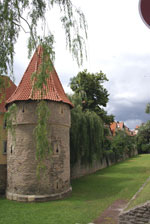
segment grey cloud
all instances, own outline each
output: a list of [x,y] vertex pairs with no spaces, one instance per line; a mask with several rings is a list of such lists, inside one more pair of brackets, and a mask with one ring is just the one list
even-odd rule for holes
[[139,122],[145,122],[150,119],[150,115],[145,114],[145,108],[147,103],[150,102],[150,75],[149,62],[150,54],[143,54],[139,55],[133,54],[123,54],[119,56],[121,57],[116,58],[116,63],[113,68],[108,74],[109,82],[105,85],[107,89],[110,94],[110,98],[107,109],[108,109],[108,112],[114,114],[117,120],[126,122],[129,126],[129,128],[133,128],[137,125],[136,122],[139,124]]
[[115,115],[115,120],[119,121],[123,121],[127,123],[129,125],[128,127],[132,129],[135,128],[136,125],[139,125],[139,123],[145,122],[150,119],[150,115],[149,115],[145,113],[145,109],[147,102],[148,101],[138,102],[132,102],[130,105],[126,103],[120,101],[114,100],[113,99],[109,101],[107,111],[108,109],[108,113],[111,113]]

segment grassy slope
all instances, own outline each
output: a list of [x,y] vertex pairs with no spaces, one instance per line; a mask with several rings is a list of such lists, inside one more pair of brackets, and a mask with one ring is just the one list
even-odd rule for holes
[[73,192],[71,197],[64,200],[51,202],[41,203],[22,203],[11,201],[4,199],[0,199],[0,224],[44,224],[75,224],[77,223],[82,224],[86,224],[92,221],[97,217],[110,205],[117,199],[123,199],[128,200],[131,198],[150,175],[150,155],[142,155],[105,169],[97,172],[95,174],[84,177],[77,180],[72,181]]
[[134,207],[147,202],[148,201],[150,201],[150,180],[149,180],[144,187],[137,195],[135,199],[131,201],[131,202],[126,209],[127,210],[133,208],[134,208]]

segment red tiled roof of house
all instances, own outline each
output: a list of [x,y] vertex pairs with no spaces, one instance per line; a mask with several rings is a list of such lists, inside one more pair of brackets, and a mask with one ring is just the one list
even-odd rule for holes
[[110,128],[113,135],[114,137],[116,130],[124,130],[122,129],[126,126],[124,126],[124,122],[114,122],[110,124]]
[[47,80],[47,86],[43,85],[44,90],[45,90],[41,97],[41,91],[39,90],[34,90],[34,93],[33,90],[33,82],[31,81],[31,77],[34,72],[38,72],[38,68],[39,70],[41,63],[42,65],[42,59],[43,49],[40,45],[37,50],[35,52],[26,70],[20,83],[18,87],[12,96],[8,99],[7,104],[17,101],[37,100],[41,100],[42,99],[54,101],[61,102],[68,104],[72,107],[73,107],[73,105],[69,100],[66,95],[63,89],[62,85],[56,72],[54,66],[49,72],[48,70],[49,77]]
[[124,122],[120,122],[118,123],[121,130],[122,128],[123,130],[124,124]]
[[4,87],[0,86],[0,112],[4,112],[6,111],[5,104],[6,106],[6,101],[8,100],[15,90],[16,89],[16,85],[12,82],[8,76],[1,76],[1,77],[4,81]]
[[137,125],[135,129],[139,129],[140,126]]
[[117,124],[118,123],[114,122],[110,124],[110,129],[114,137],[116,129],[117,128]]

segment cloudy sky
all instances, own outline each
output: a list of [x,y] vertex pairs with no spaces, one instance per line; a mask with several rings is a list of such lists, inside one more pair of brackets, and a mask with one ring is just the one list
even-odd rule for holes
[[[65,37],[61,25],[57,21],[58,13],[57,9],[54,10],[49,18],[49,27],[54,32],[56,41],[55,46],[56,54],[55,67],[66,92],[70,92],[69,83],[70,78],[77,75],[78,72],[86,68],[91,72],[98,72],[101,70],[106,74],[109,80],[105,85],[110,95],[109,98],[109,102],[106,109],[109,114],[115,114],[115,121],[124,121],[127,126],[132,129],[137,125],[150,119],[150,115],[145,114],[145,108],[147,103],[150,102],[150,30],[143,22],[140,16],[138,7],[139,5],[139,0],[81,0],[73,0],[72,2],[77,6],[81,8],[86,17],[88,25],[88,36],[87,47],[88,59],[84,62],[83,67],[79,68],[71,56],[66,50]],[[16,47],[15,65],[14,66],[15,70],[16,84],[18,84],[29,62],[27,58],[27,51],[26,47],[27,41],[27,37],[22,31]]]

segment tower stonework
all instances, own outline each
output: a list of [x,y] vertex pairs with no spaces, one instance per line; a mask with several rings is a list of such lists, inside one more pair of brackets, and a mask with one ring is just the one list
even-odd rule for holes
[[[38,101],[38,94],[32,95],[31,92],[32,86],[29,79],[38,63],[40,64],[39,56],[42,51],[41,46],[38,50],[38,55],[35,53],[17,89],[10,99],[7,102],[7,107],[14,102],[17,106],[16,119],[13,124],[15,128],[15,142],[13,139],[12,134],[8,131],[7,158],[7,191],[6,195],[8,199],[20,201],[43,201],[59,199],[65,197],[71,192],[70,179],[70,151],[69,142],[70,116],[70,110],[72,105],[66,96],[57,75],[55,70],[50,73],[50,77],[47,81],[48,85],[48,89],[43,97],[49,107],[50,115],[48,122],[48,137],[51,143],[52,153],[48,155],[45,161],[46,167],[45,171],[40,173],[40,178],[37,178],[37,167],[38,163],[36,159],[36,149],[33,131],[37,123],[36,109]],[[26,84],[28,81],[28,89]]]

